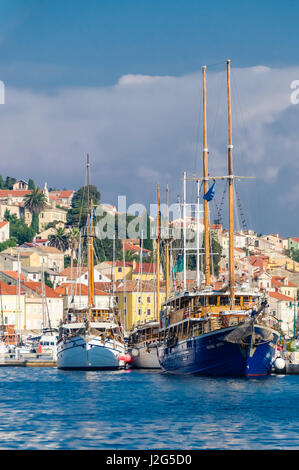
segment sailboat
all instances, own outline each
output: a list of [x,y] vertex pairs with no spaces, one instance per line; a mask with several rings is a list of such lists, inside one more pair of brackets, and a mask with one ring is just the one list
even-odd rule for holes
[[[156,319],[141,325],[137,325],[129,335],[129,341],[128,348],[131,358],[130,367],[138,369],[161,369],[157,353],[157,349],[159,337],[159,330],[160,324],[159,320],[160,302],[160,209],[159,186],[158,184],[157,191],[158,208],[157,219],[157,235],[156,278],[157,289],[156,304]],[[142,309],[142,292],[140,292],[141,306]],[[167,188],[167,209],[168,207],[168,186]],[[141,267],[142,265],[142,248],[141,250]],[[142,271],[141,274],[141,290],[142,288]],[[166,270],[168,272],[167,267]],[[167,291],[166,294],[168,296]]]
[[208,198],[204,197],[204,236],[205,258],[205,286],[197,288],[195,292],[188,292],[186,284],[186,174],[184,172],[184,249],[183,253],[184,265],[184,281],[183,290],[170,297],[163,303],[160,315],[160,322],[158,356],[160,365],[164,371],[176,374],[192,374],[214,376],[262,376],[270,373],[279,336],[279,326],[275,318],[267,314],[267,300],[246,287],[235,288],[233,201],[233,187],[235,175],[233,175],[231,110],[230,95],[230,61],[227,59],[228,144],[228,177],[208,177],[207,156],[206,95],[206,67],[202,67],[203,81],[203,178],[189,178],[204,182],[204,196],[208,194],[209,180],[227,179],[229,184],[229,284],[226,289],[214,290],[211,285],[210,275],[209,220]]
[[59,330],[59,337],[57,347],[57,365],[58,369],[111,370],[122,368],[126,366],[126,357],[123,331],[119,321],[113,308],[95,308],[95,302],[94,279],[94,238],[93,215],[93,204],[89,197],[90,171],[89,157],[87,154],[87,183],[88,215],[84,235],[87,241],[88,261],[88,304],[86,307],[72,308],[69,312],[68,321],[62,324]]

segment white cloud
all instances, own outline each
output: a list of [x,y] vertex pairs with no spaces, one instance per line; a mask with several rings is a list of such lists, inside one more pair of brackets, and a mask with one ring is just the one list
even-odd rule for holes
[[[189,174],[201,172],[202,124],[201,113],[201,73],[178,77],[155,77],[139,75],[124,75],[115,86],[98,88],[68,88],[52,94],[46,94],[19,89],[6,88],[6,104],[0,107],[0,174],[21,177],[32,177],[40,184],[47,180],[49,186],[76,188],[85,182],[85,154],[90,153],[92,165],[92,180],[99,188],[105,199],[115,203],[119,194],[126,194],[129,200],[148,204],[153,201],[157,181],[163,186],[167,182],[174,200],[181,189],[182,172],[186,170]],[[290,231],[295,236],[296,226],[293,215],[288,212],[290,206],[289,199],[280,197],[282,191],[298,194],[296,188],[299,171],[298,155],[299,147],[297,126],[299,107],[290,103],[291,81],[299,78],[299,68],[272,69],[262,66],[243,69],[232,69],[232,88],[234,163],[236,174],[257,175],[257,180],[248,191],[248,196],[245,202],[259,231]],[[213,73],[208,70],[208,137],[210,173],[226,173],[227,130],[225,73]]]

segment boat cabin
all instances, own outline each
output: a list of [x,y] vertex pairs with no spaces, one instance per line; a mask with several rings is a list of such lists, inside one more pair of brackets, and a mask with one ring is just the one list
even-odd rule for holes
[[130,334],[129,341],[129,345],[134,345],[146,342],[154,342],[158,340],[159,334],[159,329],[160,325],[159,322],[152,322],[145,324],[138,327]]

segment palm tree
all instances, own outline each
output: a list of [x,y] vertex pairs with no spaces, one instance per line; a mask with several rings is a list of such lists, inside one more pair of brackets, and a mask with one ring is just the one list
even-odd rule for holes
[[41,190],[40,188],[36,187],[29,194],[25,195],[24,202],[24,207],[31,213],[32,217],[31,227],[32,227],[37,233],[39,228],[38,217],[41,211],[45,208],[47,204],[47,200],[45,195]]
[[69,246],[69,242],[67,232],[66,234],[65,228],[61,227],[58,227],[53,235],[50,235],[49,240],[49,245],[58,249],[63,252],[67,250]]
[[69,246],[71,249],[71,260],[74,260],[74,255],[79,245],[79,238],[80,232],[78,228],[74,227],[73,227],[68,234],[68,238]]

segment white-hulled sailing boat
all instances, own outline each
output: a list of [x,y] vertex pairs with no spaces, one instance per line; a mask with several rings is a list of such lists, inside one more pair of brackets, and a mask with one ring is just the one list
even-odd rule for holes
[[68,313],[69,321],[63,324],[60,328],[57,349],[57,368],[62,369],[108,370],[118,369],[125,366],[125,349],[123,333],[120,323],[117,318],[113,306],[111,309],[95,308],[94,275],[94,241],[93,210],[92,201],[89,200],[90,170],[89,157],[87,154],[87,171],[88,213],[86,229],[84,235],[87,239],[88,261],[88,305],[83,308],[74,308]]

